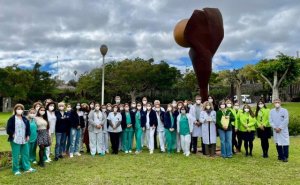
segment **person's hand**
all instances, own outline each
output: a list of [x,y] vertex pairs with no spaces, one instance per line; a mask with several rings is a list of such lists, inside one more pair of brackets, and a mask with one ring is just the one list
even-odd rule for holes
[[142,130],[145,131],[145,127],[142,127]]
[[238,132],[238,129],[235,129],[235,132]]
[[264,126],[262,124],[260,127],[261,130],[264,130]]
[[26,141],[29,141],[29,136],[27,136],[26,139]]

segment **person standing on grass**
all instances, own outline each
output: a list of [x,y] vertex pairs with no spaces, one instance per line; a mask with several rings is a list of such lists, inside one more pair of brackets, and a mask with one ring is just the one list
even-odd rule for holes
[[62,155],[64,148],[64,144],[66,141],[66,135],[68,127],[67,113],[65,111],[65,104],[64,102],[60,102],[59,104],[58,102],[58,110],[55,112],[56,116],[55,133],[56,138],[55,151],[55,160],[56,162],[59,158],[63,158],[63,155]]
[[44,118],[46,111],[45,107],[41,106],[35,118],[35,119],[37,126],[38,133],[37,138],[37,144],[39,147],[39,166],[44,167],[44,160],[45,148],[51,145],[51,140],[49,132],[49,128],[50,128],[48,121]]
[[122,142],[124,146],[124,151],[126,154],[131,153],[132,153],[132,140],[134,132],[135,120],[135,116],[134,112],[131,112],[128,103],[125,103],[124,108],[124,112],[121,113],[122,117],[122,123],[121,121],[123,131],[122,136]]
[[[14,174],[18,176],[21,175],[20,170],[20,168],[24,170],[26,172],[35,172],[36,170],[32,168],[30,162],[29,157],[29,153],[28,142],[30,138],[30,125],[28,121],[24,115],[23,117],[24,107],[22,104],[16,104],[14,108],[14,115],[10,117],[7,123],[7,133],[9,136],[8,141],[10,142],[12,151],[12,170]],[[21,159],[21,168],[20,165],[20,157]]]
[[239,117],[241,126],[240,127],[242,134],[244,143],[244,147],[246,152],[246,157],[250,156],[252,157],[253,146],[253,142],[255,138],[255,133],[257,122],[257,121],[254,114],[253,113],[250,106],[247,104],[246,103],[243,107],[242,113],[241,111]]
[[273,129],[273,134],[274,140],[276,144],[276,147],[278,155],[278,160],[280,160],[284,162],[288,162],[289,152],[289,143],[290,145],[289,136],[289,132],[288,128],[289,120],[289,115],[287,109],[281,107],[281,100],[279,99],[275,99],[273,103],[274,103],[275,108],[273,108],[270,112],[270,122],[271,126]]
[[81,104],[78,102],[71,112],[70,117],[71,130],[70,135],[70,141],[71,139],[70,146],[70,157],[71,159],[74,155],[81,156],[80,152],[79,154],[79,149],[81,137],[81,128],[85,127],[84,126],[84,122],[83,113],[81,110]]
[[177,127],[177,123],[176,118],[173,112],[173,109],[172,104],[168,104],[167,106],[167,110],[164,115],[164,122],[165,134],[167,147],[167,151],[169,154],[174,152],[176,147],[176,137],[177,133],[176,131]]
[[255,114],[257,121],[257,127],[258,125],[257,131],[257,135],[261,140],[261,145],[263,153],[263,158],[268,158],[269,142],[269,138],[271,138],[272,132],[272,131],[269,119],[270,113],[270,109],[267,108],[264,101],[260,100],[262,101],[257,102],[256,114]]
[[104,116],[104,126],[103,131],[104,145],[104,149],[106,153],[109,153],[109,139],[108,124],[107,119],[108,115],[107,112],[106,105],[101,105],[101,110]]
[[198,141],[198,137],[201,137],[201,146],[203,155],[205,155],[205,149],[202,136],[202,126],[200,120],[200,116],[201,112],[203,109],[201,102],[201,96],[197,95],[195,98],[195,103],[190,109],[189,113],[195,118],[195,122],[193,124],[193,128],[191,150],[194,154],[196,154],[198,149],[197,145]]
[[188,157],[190,154],[190,150],[191,136],[193,129],[193,124],[195,120],[194,117],[187,113],[187,109],[185,107],[181,107],[181,109],[179,109],[180,113],[177,118],[177,131],[180,135],[181,146],[183,151],[183,154]]
[[201,111],[200,116],[200,121],[202,124],[202,134],[203,142],[205,146],[206,155],[209,155],[210,157],[214,157],[216,148],[216,113],[214,110],[213,104],[210,102],[207,101],[203,103],[203,111]]
[[[50,127],[49,129],[49,133],[51,137],[51,143],[54,139],[55,130],[56,120],[57,120],[55,112],[56,110],[56,106],[55,102],[51,101],[47,101],[46,110],[46,115],[45,113],[44,117],[47,121],[48,122]],[[45,162],[49,162],[48,163],[52,161],[50,157],[51,151],[51,146],[47,146],[49,147],[46,147],[46,156],[47,158]]]
[[95,110],[91,110],[88,116],[89,118],[89,123],[88,127],[89,133],[90,140],[89,138],[90,144],[90,151],[92,156],[95,156],[97,152],[100,156],[104,156],[105,155],[105,151],[104,138],[103,132],[105,129],[105,116],[100,109],[100,105],[99,103],[95,103]]
[[157,130],[156,128],[159,138],[160,150],[163,154],[165,151],[165,140],[164,123],[164,116],[165,112],[161,109],[160,104],[161,103],[157,103],[154,108],[155,108],[156,115],[157,119]]
[[36,110],[34,108],[30,108],[28,112],[28,118],[30,126],[30,130],[29,147],[29,160],[34,164],[36,164],[36,157],[37,139],[37,125],[35,119],[34,119],[36,115]]
[[235,129],[235,122],[237,118],[236,112],[233,107],[232,105],[232,101],[228,99],[227,101],[226,99],[226,106],[228,110],[230,110],[234,118],[234,121],[231,122],[232,128],[232,153],[235,154],[235,152],[234,148],[238,149],[236,148],[238,148],[237,136]]
[[237,152],[241,152],[241,148],[243,140],[242,136],[242,132],[240,130],[240,126],[241,126],[239,117],[240,115],[241,109],[240,111],[240,106],[237,100],[234,104],[234,105],[232,112],[233,116],[234,114],[235,119],[234,123],[235,129],[234,128],[233,132],[236,132],[237,140],[237,145],[236,150]]
[[113,112],[110,112],[107,118],[107,120],[109,124],[108,132],[110,133],[110,137],[112,148],[112,154],[118,154],[119,144],[120,133],[122,132],[121,121],[122,121],[122,117],[120,113],[118,111],[118,105],[116,104],[112,106]]
[[64,155],[69,155],[70,147],[71,140],[70,139],[70,134],[71,126],[70,117],[72,109],[72,105],[71,104],[67,104],[66,109],[66,120],[68,124],[67,123],[66,134],[66,141],[63,146]]
[[[83,144],[85,144],[86,148],[86,152],[89,153],[90,153],[89,141],[88,128],[89,123],[89,119],[88,114],[89,116],[90,109],[89,105],[87,103],[83,103],[82,102],[81,107],[83,113],[84,127],[81,128],[82,132],[81,134],[81,138],[82,138],[80,142],[80,151],[81,153],[85,152],[83,150]],[[101,112],[101,109],[100,110]]]
[[[175,118],[175,122],[177,122],[177,118],[180,113],[178,109],[177,103],[174,99],[172,102],[172,106],[173,114]],[[177,131],[176,134],[176,147],[177,153],[181,153],[180,152],[182,148],[181,146],[180,135]]]
[[135,113],[135,130],[136,146],[136,152],[134,153],[139,154],[142,150],[142,135],[144,129],[145,131],[145,125],[142,125],[141,116],[141,111],[142,107],[141,103],[137,103],[137,109]]
[[147,104],[146,119],[146,126],[147,134],[147,138],[149,142],[148,143],[149,153],[152,154],[153,154],[154,150],[154,140],[155,132],[157,125],[157,119],[155,111],[152,109],[152,105],[149,101]]
[[232,122],[234,122],[234,117],[232,113],[229,109],[226,108],[226,104],[225,101],[221,101],[219,105],[219,109],[220,108],[217,112],[217,123],[218,131],[221,142],[221,156],[224,158],[232,158]]

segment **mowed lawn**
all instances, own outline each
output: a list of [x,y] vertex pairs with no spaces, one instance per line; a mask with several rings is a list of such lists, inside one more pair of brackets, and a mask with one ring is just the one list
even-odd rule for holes
[[[38,170],[33,174],[23,174],[19,177],[13,176],[11,168],[7,168],[0,170],[0,185],[5,184],[90,184],[240,184],[300,184],[300,136],[291,138],[289,163],[284,163],[277,160],[277,153],[273,139],[270,139],[270,145],[269,158],[266,159],[261,157],[260,139],[255,138],[253,156],[245,158],[242,147],[242,153],[237,154],[231,159],[225,159],[218,157],[212,159],[199,154],[186,157],[181,154],[163,154],[157,151],[151,156],[146,148],[140,155],[119,153],[119,155],[113,155],[109,154],[103,157],[97,156],[93,158],[89,155],[85,153],[82,157],[67,158],[47,164],[45,168],[41,168],[34,165],[32,166]],[[289,108],[290,114],[299,114],[300,103],[289,103],[282,106]],[[0,151],[10,151],[10,147],[7,141],[7,136],[0,136]]]

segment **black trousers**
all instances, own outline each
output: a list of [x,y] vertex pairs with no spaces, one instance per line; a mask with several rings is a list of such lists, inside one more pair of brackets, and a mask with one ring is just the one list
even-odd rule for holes
[[276,144],[276,148],[278,153],[278,159],[280,160],[284,160],[288,159],[289,155],[289,146],[287,145],[288,146],[283,146]]
[[233,125],[232,128],[232,153],[235,153],[234,148],[234,146],[237,150],[238,148],[237,133],[235,130],[235,128]]
[[267,157],[268,156],[269,144],[268,138],[260,138],[261,140],[261,145],[263,153],[263,156]]
[[235,134],[237,134],[237,148],[240,152],[241,150],[243,140],[242,136],[242,132],[239,131]]
[[154,136],[154,149],[157,149],[158,148],[157,141],[157,129],[155,129]]
[[112,148],[112,153],[114,154],[118,154],[119,142],[120,133],[118,133],[110,132],[110,137]]

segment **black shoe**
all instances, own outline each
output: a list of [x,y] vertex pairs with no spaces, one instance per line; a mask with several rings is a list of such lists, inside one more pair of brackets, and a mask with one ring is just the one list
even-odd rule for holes
[[57,160],[60,158],[56,157],[54,159],[55,161],[59,161]]
[[83,149],[81,152],[80,150],[80,153],[84,153]]
[[59,155],[59,158],[63,158],[63,156],[61,155]]
[[288,162],[288,159],[284,159],[281,161],[285,162]]
[[45,167],[45,166],[44,162],[40,162],[37,164],[41,167]]
[[244,155],[247,157],[250,155],[247,153]]

